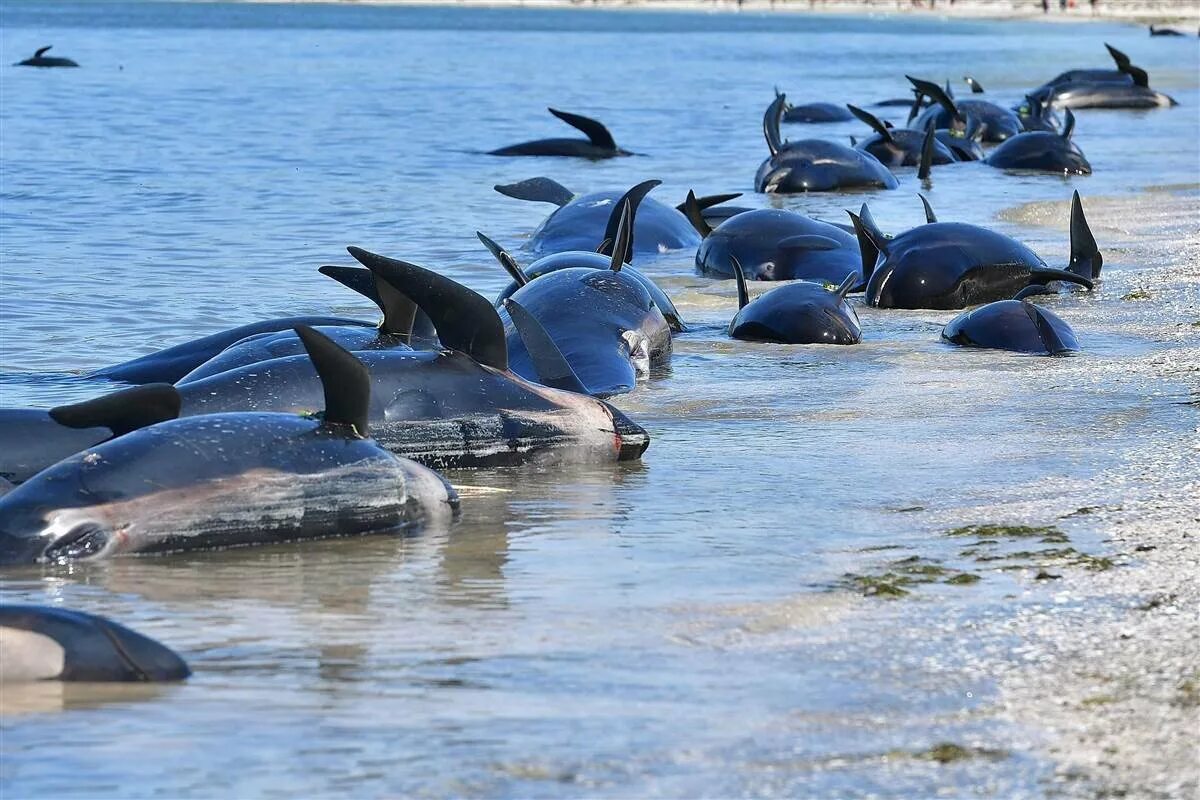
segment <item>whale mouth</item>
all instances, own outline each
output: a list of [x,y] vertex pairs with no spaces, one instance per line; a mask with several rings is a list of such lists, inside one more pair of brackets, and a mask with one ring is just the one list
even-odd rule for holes
[[46,563],[61,564],[82,560],[96,556],[104,551],[110,540],[110,533],[98,523],[91,521],[86,521],[78,524],[64,535],[58,538],[44,550],[39,560]]

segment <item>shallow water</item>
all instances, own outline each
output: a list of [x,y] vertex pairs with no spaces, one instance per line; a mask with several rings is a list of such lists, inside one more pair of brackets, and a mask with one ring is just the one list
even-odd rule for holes
[[[189,683],[141,696],[88,687],[5,695],[0,786],[6,796],[655,795],[1037,795],[1052,769],[1031,732],[1006,729],[984,715],[991,684],[953,644],[975,621],[1039,601],[1015,573],[990,569],[977,585],[932,584],[902,603],[863,598],[841,586],[843,573],[872,573],[913,554],[974,574],[986,572],[946,530],[969,521],[1051,524],[1068,510],[1120,502],[1122,486],[1094,480],[1156,440],[1190,435],[1197,423],[1194,379],[1151,369],[1195,332],[1197,293],[1126,303],[1142,271],[1179,257],[1172,230],[1150,238],[1111,226],[1096,232],[1107,258],[1101,291],[1046,300],[1074,325],[1086,352],[1070,359],[1046,359],[943,347],[937,333],[953,313],[861,310],[866,340],[858,348],[782,347],[729,342],[722,331],[735,306],[732,284],[696,277],[686,251],[638,263],[666,286],[694,330],[677,340],[672,369],[617,402],[654,437],[641,464],[449,473],[463,495],[463,520],[448,531],[17,572],[0,579],[3,601],[52,603],[110,615],[179,649],[197,672]],[[1053,265],[1067,261],[1064,206],[999,213],[1022,202],[1127,195],[1147,185],[1195,184],[1200,166],[1196,41],[1150,39],[1137,27],[822,17],[267,5],[15,2],[0,2],[0,61],[11,63],[49,42],[82,70],[3,70],[0,80],[0,404],[44,406],[97,391],[70,375],[266,315],[371,311],[314,270],[355,244],[437,267],[489,294],[508,281],[473,236],[476,229],[516,247],[550,209],[497,196],[489,187],[545,173],[579,192],[662,178],[657,198],[752,189],[753,172],[766,153],[759,122],[776,83],[796,101],[872,101],[904,94],[903,73],[952,79],[969,72],[1005,102],[1070,66],[1107,66],[1102,41],[1126,50],[1181,107],[1163,112],[1080,112],[1076,138],[1096,170],[1089,178],[1007,174],[978,164],[939,169],[927,194],[941,218],[988,224],[1023,238]],[[481,150],[566,130],[543,110],[547,104],[599,117],[637,157],[596,163],[486,157]],[[883,228],[897,232],[923,219],[912,169],[895,192],[748,200],[835,218],[867,199]],[[1097,521],[1085,514],[1057,522],[1081,551],[1104,553]],[[988,751],[945,767],[921,755],[942,740]],[[785,126],[788,137],[863,135],[862,125]]]

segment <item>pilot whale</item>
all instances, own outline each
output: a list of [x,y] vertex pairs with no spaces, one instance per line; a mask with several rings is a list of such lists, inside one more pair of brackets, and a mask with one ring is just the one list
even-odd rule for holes
[[46,68],[61,67],[79,67],[79,64],[70,58],[51,56],[45,55],[53,46],[45,46],[36,50],[33,56],[16,63],[13,66],[25,66]]
[[596,160],[622,156],[629,156],[634,154],[618,147],[610,132],[599,122],[584,116],[549,108],[551,114],[584,133],[589,138],[585,140],[562,138],[554,138],[531,141],[505,147],[490,151],[488,155],[505,156],[544,156],[577,157]]

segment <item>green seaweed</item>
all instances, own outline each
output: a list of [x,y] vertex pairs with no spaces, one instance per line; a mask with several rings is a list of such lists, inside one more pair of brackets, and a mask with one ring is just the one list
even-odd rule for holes
[[953,585],[968,585],[976,583],[980,581],[981,577],[975,574],[963,572],[947,579],[945,583]]
[[1015,538],[1040,537],[1063,534],[1054,526],[1040,526],[983,524],[957,527],[945,532],[949,536],[975,536],[984,539]]
[[1001,759],[1009,757],[1009,752],[999,749],[979,748],[960,745],[952,742],[940,742],[925,750],[916,752],[911,755],[917,759],[932,761],[943,764],[978,758]]
[[1140,286],[1132,290],[1120,298],[1126,301],[1138,301],[1152,299],[1152,294],[1145,286]]

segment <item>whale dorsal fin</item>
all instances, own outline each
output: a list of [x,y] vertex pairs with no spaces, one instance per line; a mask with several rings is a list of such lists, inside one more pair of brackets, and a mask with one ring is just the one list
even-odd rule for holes
[[619,272],[626,261],[625,256],[631,252],[632,246],[633,222],[633,206],[629,200],[622,200],[620,207],[620,214],[614,238],[610,262],[610,271]]
[[1071,351],[1062,341],[1052,324],[1039,307],[1027,300],[1021,300],[1022,307],[1036,327],[1040,338],[1047,351],[1052,355],[1064,353]]
[[1113,60],[1119,71],[1124,72],[1131,64],[1129,57],[1121,51],[1107,43],[1103,43]]
[[[633,240],[637,209],[649,191],[661,184],[661,180],[651,179],[638,184],[631,188],[618,200],[609,216],[603,240],[597,250],[601,254],[607,255],[619,253],[624,263],[633,263]],[[627,236],[624,242],[624,250],[613,249],[619,237],[618,231],[624,214],[622,207],[627,203],[629,207],[629,219],[627,227]]]
[[519,286],[523,286],[529,282],[529,278],[511,255],[483,233],[477,231],[476,234],[479,239],[515,282]]
[[503,325],[494,307],[485,298],[455,281],[418,265],[372,253],[352,245],[348,250],[354,258],[415,302],[431,319],[440,341],[448,348],[463,352],[481,364],[500,370],[508,370],[508,360]]
[[712,233],[713,229],[704,218],[702,212],[699,202],[695,196],[693,191],[690,190],[683,206],[683,210],[689,221],[702,237],[706,238]]
[[748,305],[749,301],[748,289],[744,271],[738,259],[731,255],[730,261],[734,274],[737,290],[739,310]]
[[858,276],[853,273],[849,273],[843,281],[834,291],[834,293],[844,300],[858,281]]
[[780,131],[780,124],[786,101],[786,95],[778,94],[772,103],[768,106],[763,118],[763,130],[769,151],[772,156],[776,155],[783,147],[783,142]]
[[863,283],[865,285],[873,272],[879,257],[879,250],[874,245],[865,230],[861,217],[853,212],[847,209],[846,212],[850,218],[859,244],[862,265]]
[[[704,196],[697,198],[690,192],[691,196],[695,201],[701,211],[724,203],[735,199],[743,195],[741,192]],[[676,206],[677,210],[686,215],[686,201]]]
[[848,137],[852,148],[857,148],[857,138],[852,135]]
[[927,224],[935,223],[938,221],[929,201],[923,194],[917,193],[923,205]]
[[1061,135],[1064,140],[1069,141],[1073,133],[1076,120],[1072,111],[1069,107],[1065,112],[1063,129]]
[[929,97],[940,105],[948,112],[957,118],[961,118],[959,110],[951,97],[938,85],[929,81],[916,78],[906,75],[907,78],[920,93]]
[[383,316],[378,328],[384,333],[411,339],[413,335],[428,338],[434,335],[433,327],[428,318],[411,299],[387,285],[386,289],[370,270],[359,267],[324,265],[318,271],[365,297],[377,305]]
[[547,331],[530,312],[511,298],[505,298],[503,304],[517,332],[529,355],[540,383],[549,387],[574,392],[585,395],[589,393],[569,364]]
[[924,181],[929,179],[933,162],[933,158],[935,150],[935,129],[933,125],[929,125],[926,130],[922,145],[918,171],[918,179]]
[[971,76],[964,76],[964,80],[971,89],[973,94],[981,94],[985,92],[984,88],[976,79]]
[[413,301],[389,283],[378,276],[373,276],[376,286],[376,292],[380,298],[384,316],[380,328],[383,333],[403,338],[407,342],[411,341],[418,308]]
[[368,418],[370,403],[371,377],[368,368],[353,355],[338,345],[328,337],[308,326],[301,325],[294,328],[305,348],[321,381],[325,398],[325,407],[322,417],[324,426],[348,426],[355,437],[364,439],[369,435]]
[[510,184],[498,184],[493,187],[495,191],[509,197],[526,201],[551,203],[559,207],[566,205],[574,198],[574,194],[570,190],[548,177],[536,177]]
[[616,143],[609,131],[599,122],[584,116],[558,110],[549,107],[548,112],[584,133],[592,143],[598,147],[611,150],[617,150]]
[[39,58],[41,57],[52,48],[52,45],[42,47],[36,50],[33,57],[35,58]]
[[839,242],[829,237],[815,234],[788,236],[778,241],[777,246],[785,250],[797,250],[826,251],[839,249],[841,246]]
[[1123,70],[1130,76],[1136,86],[1144,88],[1149,88],[1148,79],[1148,74],[1145,70],[1133,65],[1130,65]]
[[848,104],[845,106],[853,115],[877,132],[883,140],[890,143],[894,141],[891,131],[878,117],[854,105]]
[[111,430],[114,437],[151,425],[178,417],[181,405],[181,396],[173,385],[165,383],[151,383],[123,390],[84,402],[60,406],[50,409],[48,413],[55,422],[66,427],[78,429],[98,427],[105,427]]
[[1072,272],[1087,278],[1095,279],[1099,277],[1103,262],[1103,258],[1085,217],[1078,191],[1073,192],[1070,222],[1070,239],[1071,255],[1068,269]]

